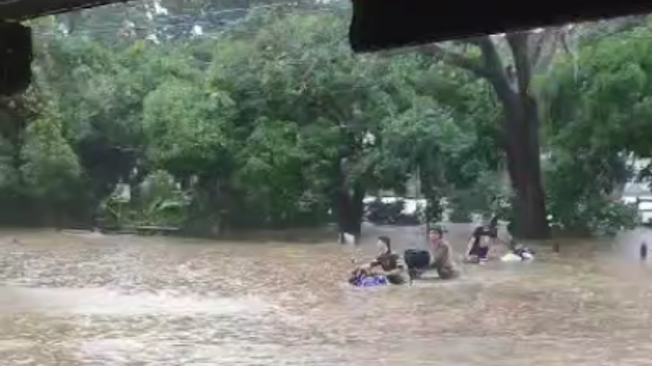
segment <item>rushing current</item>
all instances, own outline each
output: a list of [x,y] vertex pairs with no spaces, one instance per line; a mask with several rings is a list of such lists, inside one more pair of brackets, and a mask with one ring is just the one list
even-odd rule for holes
[[[370,289],[353,289],[344,283],[352,260],[372,256],[375,232],[356,250],[328,240],[321,243],[245,242],[207,241],[171,238],[120,236],[42,230],[0,232],[0,365],[70,366],[85,365],[101,366],[328,365],[472,366],[479,365],[592,365],[649,365],[652,348],[652,277],[647,265],[637,260],[638,246],[645,237],[652,238],[648,232],[640,229],[603,242],[563,242],[560,255],[541,248],[533,263],[490,263],[485,266],[462,266],[463,278],[448,282],[426,279],[413,285]],[[405,229],[375,229],[393,238],[397,248],[420,245],[419,235],[405,235]],[[451,231],[450,240],[460,255],[472,228],[460,226]]]

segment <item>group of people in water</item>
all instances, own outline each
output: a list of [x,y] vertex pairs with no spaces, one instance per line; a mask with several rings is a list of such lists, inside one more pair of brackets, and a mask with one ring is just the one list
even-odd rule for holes
[[[460,271],[454,262],[451,246],[444,237],[445,230],[440,227],[430,228],[428,235],[429,243],[429,250],[408,249],[401,255],[392,250],[390,238],[383,236],[379,237],[377,242],[378,254],[376,258],[370,262],[357,267],[352,273],[349,282],[357,286],[363,286],[368,281],[373,284],[405,284],[419,278],[424,272],[435,271],[441,280],[450,280],[460,276]],[[522,260],[531,259],[531,251],[525,247],[519,246],[512,240],[508,242],[501,240],[498,236],[498,220],[495,218],[475,229],[468,242],[464,259],[466,263],[482,264],[486,262],[492,245],[500,243],[506,245],[510,250],[510,254]]]

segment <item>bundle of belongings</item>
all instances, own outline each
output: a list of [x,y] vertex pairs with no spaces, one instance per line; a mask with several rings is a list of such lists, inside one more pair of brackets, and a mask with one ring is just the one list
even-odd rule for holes
[[370,275],[363,271],[354,271],[348,281],[352,286],[359,287],[372,287],[385,286],[391,284],[386,277],[381,275]]
[[519,244],[515,244],[510,247],[512,247],[510,252],[506,254],[501,257],[501,261],[507,262],[530,261],[534,259],[534,251],[526,247]]

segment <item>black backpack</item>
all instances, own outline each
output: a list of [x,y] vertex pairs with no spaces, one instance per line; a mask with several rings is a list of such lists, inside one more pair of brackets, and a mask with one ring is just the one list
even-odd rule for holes
[[423,269],[427,268],[430,263],[431,258],[429,252],[425,250],[412,249],[404,250],[403,256],[408,269]]

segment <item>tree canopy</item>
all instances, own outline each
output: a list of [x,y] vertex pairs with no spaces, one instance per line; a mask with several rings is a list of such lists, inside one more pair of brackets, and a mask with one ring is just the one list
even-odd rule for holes
[[[115,6],[47,18],[34,23],[37,34],[36,83],[26,94],[0,100],[0,201],[23,213],[1,213],[0,222],[10,224],[81,223],[99,215],[115,224],[149,222],[182,225],[206,233],[256,228],[280,228],[338,223],[342,231],[358,234],[364,214],[363,198],[388,190],[403,195],[413,195],[416,182],[428,204],[424,220],[436,223],[452,210],[457,220],[468,220],[470,212],[499,215],[521,228],[521,236],[545,237],[550,214],[554,226],[593,234],[608,227],[625,227],[634,223],[633,209],[612,200],[629,178],[633,160],[650,157],[649,131],[652,94],[648,81],[651,71],[648,20],[618,21],[612,33],[602,38],[603,25],[575,27],[563,27],[421,47],[407,53],[353,55],[347,43],[348,9],[344,2],[250,3],[235,0],[227,3],[170,0],[157,3],[141,2],[131,6]],[[130,198],[125,203],[117,192],[129,186]]]

